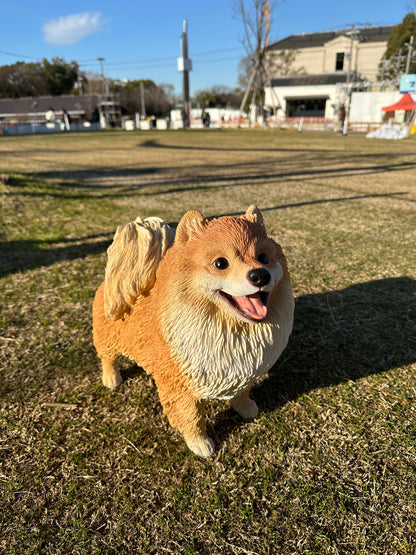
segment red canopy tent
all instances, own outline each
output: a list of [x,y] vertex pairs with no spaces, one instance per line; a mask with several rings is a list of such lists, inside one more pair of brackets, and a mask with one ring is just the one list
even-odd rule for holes
[[392,105],[384,107],[382,107],[382,110],[387,112],[401,110],[405,110],[407,111],[415,109],[416,103],[411,97],[410,94],[407,93],[403,95],[399,101]]

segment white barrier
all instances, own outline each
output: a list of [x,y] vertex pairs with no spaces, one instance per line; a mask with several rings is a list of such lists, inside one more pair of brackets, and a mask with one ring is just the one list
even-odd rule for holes
[[[66,132],[65,129],[62,129],[60,123],[53,124],[49,123],[48,124],[42,123],[41,124],[35,123],[30,124],[15,124],[17,125],[3,124],[0,125],[0,135],[13,135],[36,134],[40,134],[59,133]],[[93,131],[100,130],[102,126],[97,122],[94,123],[86,122],[84,123],[71,123],[70,128],[70,132]]]

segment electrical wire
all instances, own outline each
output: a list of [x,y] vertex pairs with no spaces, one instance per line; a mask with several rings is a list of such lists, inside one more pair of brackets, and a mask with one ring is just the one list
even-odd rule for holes
[[[149,69],[158,69],[171,68],[172,64],[176,63],[177,56],[171,56],[167,57],[152,58],[137,60],[109,61],[104,64],[106,68],[123,70],[142,71]],[[241,56],[217,56],[206,59],[206,56],[231,52],[237,50],[241,51],[242,46],[221,49],[217,49],[199,52],[191,55],[192,59],[197,61],[198,65],[201,65],[241,60]],[[96,58],[83,59],[76,61],[79,67],[83,71],[93,71],[93,67],[97,67],[97,73],[100,69],[98,57]],[[40,58],[12,53],[0,50],[0,54],[4,54],[22,59],[30,59],[42,62],[44,58]]]
[[42,58],[38,58],[30,56],[12,53],[0,50],[0,54],[2,54],[20,58],[30,59],[34,60],[41,61],[44,59]]
[[[136,60],[129,60],[116,62],[109,61],[105,63],[106,67],[122,67],[126,68],[130,65],[137,67],[148,64],[147,65],[146,67],[153,67],[148,65],[161,62],[170,63],[177,60],[177,56],[166,57]],[[237,50],[241,50],[241,47],[230,47],[230,48],[210,50],[193,54],[192,57],[194,59],[208,55],[228,52]],[[19,58],[30,59],[41,61],[45,58],[41,58],[4,51],[0,50],[0,54],[2,54]],[[98,58],[91,58],[87,59],[76,60],[79,66],[83,66],[94,62],[98,62]],[[214,60],[205,60],[208,62],[228,60],[235,58],[217,58]]]

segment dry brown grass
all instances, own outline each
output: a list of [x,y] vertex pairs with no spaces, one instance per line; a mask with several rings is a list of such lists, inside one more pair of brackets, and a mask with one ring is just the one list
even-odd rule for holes
[[[203,131],[187,132],[112,132],[81,135],[6,137],[0,139],[0,186],[1,232],[0,287],[0,551],[7,553],[58,553],[343,554],[415,554],[416,455],[415,236],[416,169],[414,140],[372,141],[363,138],[257,130]],[[295,329],[289,346],[273,372],[253,392],[262,413],[256,421],[245,423],[222,402],[208,406],[209,430],[219,449],[209,461],[195,458],[163,417],[155,390],[143,372],[127,363],[121,368],[126,381],[115,393],[101,387],[99,370],[91,339],[91,305],[94,292],[104,275],[105,252],[116,226],[140,216],[158,215],[173,223],[189,208],[200,209],[206,216],[241,213],[253,202],[263,209],[267,226],[287,252],[297,299]]]

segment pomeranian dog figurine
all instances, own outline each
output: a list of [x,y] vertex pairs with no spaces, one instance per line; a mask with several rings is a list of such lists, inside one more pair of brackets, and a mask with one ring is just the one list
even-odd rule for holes
[[281,248],[272,238],[268,237],[260,210],[253,204],[242,217],[223,217],[207,220],[197,211],[189,211],[180,220],[176,232],[159,218],[140,219],[118,228],[108,252],[105,280],[96,293],[93,308],[93,326],[94,344],[102,364],[104,386],[114,388],[123,381],[115,363],[120,356],[128,356],[153,377],[165,412],[171,425],[181,432],[189,448],[197,455],[205,457],[214,453],[215,444],[207,434],[202,401],[209,399],[230,400],[235,412],[249,420],[258,414],[257,404],[248,396],[252,385],[271,368],[286,346],[292,329],[294,302],[286,260]]

